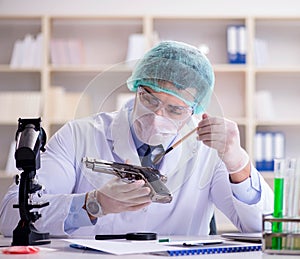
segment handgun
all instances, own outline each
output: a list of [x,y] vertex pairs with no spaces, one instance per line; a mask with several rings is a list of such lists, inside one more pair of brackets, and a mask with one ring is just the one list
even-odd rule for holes
[[86,167],[96,172],[111,174],[119,177],[123,181],[128,183],[133,182],[137,180],[144,180],[146,185],[151,189],[151,201],[159,203],[170,203],[172,200],[172,195],[164,183],[167,181],[167,177],[163,175],[156,169],[149,167],[145,167],[128,164],[123,163],[113,162],[102,160],[89,157],[84,157],[82,160]]

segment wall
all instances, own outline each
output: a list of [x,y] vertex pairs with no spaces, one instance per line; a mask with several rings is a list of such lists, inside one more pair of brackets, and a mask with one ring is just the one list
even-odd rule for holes
[[0,0],[0,14],[85,14],[123,14],[143,14],[141,15],[150,14],[195,15],[223,15],[227,14],[232,15],[284,15],[300,16],[300,1],[296,0],[275,1],[271,0],[250,0],[246,1],[240,0],[191,0]]

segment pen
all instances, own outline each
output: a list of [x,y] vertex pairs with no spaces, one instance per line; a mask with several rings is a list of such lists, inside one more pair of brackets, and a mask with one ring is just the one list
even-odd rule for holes
[[210,239],[192,240],[175,240],[173,241],[168,238],[163,238],[158,240],[159,243],[168,243],[165,245],[174,245],[191,246],[200,246],[211,245],[215,245],[223,243],[223,240],[219,239]]

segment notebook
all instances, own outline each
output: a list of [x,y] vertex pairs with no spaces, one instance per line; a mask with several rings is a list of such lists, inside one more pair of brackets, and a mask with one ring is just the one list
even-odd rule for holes
[[170,249],[166,251],[168,252],[161,252],[151,253],[154,254],[159,255],[180,256],[192,255],[209,254],[231,253],[242,252],[246,252],[261,251],[262,247],[262,245],[261,244],[243,243],[242,244],[236,243],[227,243],[225,242],[221,244],[208,245],[202,246],[198,246],[186,248],[182,247],[182,249],[181,250],[173,249],[169,245]]
[[249,233],[245,233],[233,232],[231,233],[225,233],[221,234],[221,237],[226,239],[238,241],[252,242],[261,243],[262,241],[262,234],[261,232]]
[[76,248],[84,249],[86,250],[91,249],[117,255],[138,254],[150,254],[168,256],[196,255],[203,254],[229,253],[238,252],[243,252],[260,251],[262,246],[261,244],[245,243],[241,243],[232,241],[228,242],[224,241],[220,242],[208,242],[202,243],[191,241],[181,241],[179,245],[176,240],[174,244],[168,243],[159,243],[155,241],[141,241],[119,240],[113,240],[109,241],[105,240],[79,239],[64,239],[64,241],[71,243],[71,247]]

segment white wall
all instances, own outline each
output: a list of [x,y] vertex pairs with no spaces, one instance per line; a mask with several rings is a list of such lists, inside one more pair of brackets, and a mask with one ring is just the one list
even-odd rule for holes
[[149,14],[155,14],[194,15],[265,15],[300,16],[300,0],[294,0],[277,1],[271,0],[185,0],[0,0],[0,14],[85,14],[108,14],[119,14],[123,15],[130,14],[138,14],[142,15]]

